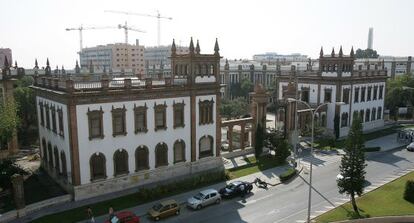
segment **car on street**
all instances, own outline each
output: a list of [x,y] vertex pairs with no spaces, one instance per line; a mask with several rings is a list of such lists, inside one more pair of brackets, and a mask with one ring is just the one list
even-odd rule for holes
[[174,215],[179,215],[180,213],[180,207],[178,203],[174,200],[166,200],[154,205],[148,212],[149,216],[153,219],[157,221],[161,219],[162,218],[168,217]]
[[243,181],[235,181],[230,183],[223,188],[220,189],[219,192],[222,197],[228,198],[232,197],[246,194],[250,193],[253,188],[253,186],[251,183]]
[[409,151],[414,152],[414,142],[410,143],[407,147],[407,151]]
[[213,204],[219,204],[221,201],[221,197],[218,191],[214,189],[207,189],[200,192],[187,200],[187,206],[193,209],[198,210],[206,206]]
[[140,221],[139,217],[134,214],[133,212],[127,211],[123,211],[116,213],[114,217],[110,220],[105,221],[105,223],[139,223]]

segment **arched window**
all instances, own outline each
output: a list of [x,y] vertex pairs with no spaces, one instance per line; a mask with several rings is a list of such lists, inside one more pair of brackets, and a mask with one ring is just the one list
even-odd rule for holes
[[376,108],[373,108],[372,110],[371,121],[374,121],[376,118]]
[[90,159],[90,163],[91,181],[92,181],[100,179],[105,179],[106,177],[106,160],[105,156],[101,153],[97,153],[99,154],[93,154]]
[[155,149],[155,167],[168,166],[168,148],[166,144],[164,143],[158,143]]
[[324,112],[321,116],[321,125],[322,127],[326,127],[326,115]]
[[177,140],[174,144],[174,163],[183,162],[185,162],[185,144],[183,140]]
[[64,151],[62,150],[60,155],[61,159],[62,172],[61,170],[61,172],[62,176],[67,177],[67,170],[66,157]]
[[378,107],[377,119],[381,119],[382,117],[382,107]]
[[345,127],[348,126],[348,113],[344,112],[346,113],[342,113],[341,118],[341,127]]
[[52,146],[50,142],[48,144],[48,156],[49,168],[53,168],[53,157]]
[[114,162],[114,174],[115,176],[129,173],[128,168],[128,154],[126,150],[122,149],[115,151],[113,158]]
[[148,155],[149,157],[148,148],[145,146],[140,146],[136,149],[135,154],[135,161],[136,171],[145,170],[145,169],[149,169],[149,160]]
[[212,156],[213,154],[213,141],[214,141],[212,136],[204,136],[200,138],[199,143],[199,158],[203,158],[205,157]]
[[47,144],[45,138],[43,138],[42,141],[41,150],[42,148],[42,158],[43,164],[46,164],[47,166],[48,159],[47,148]]
[[370,120],[370,109],[366,109],[365,116],[365,122],[369,122]]
[[60,174],[59,158],[59,152],[57,147],[55,145],[54,150],[54,152],[55,166],[54,165],[57,174]]

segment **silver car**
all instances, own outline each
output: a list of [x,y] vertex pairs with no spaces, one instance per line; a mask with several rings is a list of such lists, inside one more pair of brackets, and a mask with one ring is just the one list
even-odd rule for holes
[[212,189],[208,189],[200,192],[196,195],[192,197],[187,200],[187,206],[193,209],[199,210],[200,209],[206,206],[213,204],[219,204],[221,201],[221,197],[217,190]]

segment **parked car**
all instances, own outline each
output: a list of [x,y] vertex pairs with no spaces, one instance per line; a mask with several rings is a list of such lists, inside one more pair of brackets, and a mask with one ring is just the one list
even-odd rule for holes
[[155,220],[157,221],[161,219],[162,218],[174,215],[179,215],[180,213],[180,207],[176,201],[174,200],[166,200],[168,201],[163,201],[153,206],[148,212],[149,216]]
[[219,204],[221,201],[221,197],[217,190],[213,189],[208,189],[200,192],[196,195],[192,197],[187,200],[187,206],[193,209],[197,209],[198,210],[206,206],[213,204]]
[[410,143],[407,147],[407,151],[409,151],[414,152],[414,142]]
[[115,217],[110,220],[105,221],[105,223],[139,223],[140,221],[139,217],[134,214],[133,212],[127,211],[122,211],[115,214]]
[[239,195],[246,194],[250,193],[253,188],[253,186],[251,183],[242,181],[235,181],[227,185],[223,188],[219,190],[220,195],[227,198]]

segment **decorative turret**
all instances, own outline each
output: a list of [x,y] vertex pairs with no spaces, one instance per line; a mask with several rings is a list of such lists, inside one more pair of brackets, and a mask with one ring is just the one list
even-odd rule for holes
[[200,51],[199,40],[197,40],[196,49],[196,54],[200,54]]
[[39,69],[38,64],[37,57],[35,60],[35,65],[34,69]]
[[172,47],[171,48],[171,52],[173,56],[176,55],[176,50],[175,39],[173,39]]
[[51,75],[51,70],[49,60],[47,57],[45,72],[45,75]]
[[340,46],[339,55],[339,57],[342,57],[343,55],[342,46]]
[[320,54],[320,58],[322,58],[324,56],[323,47],[321,47]]
[[335,53],[334,46],[332,49],[331,56],[334,57],[335,57]]
[[75,73],[78,74],[80,73],[80,68],[77,60],[76,59]]
[[226,60],[224,69],[226,70],[229,70],[229,65],[227,57]]
[[189,48],[190,54],[194,54],[194,46],[192,37],[191,36],[190,44]]
[[15,65],[14,68],[17,69],[18,68],[17,61],[15,61]]
[[214,48],[214,55],[219,56],[219,47],[218,40],[216,37],[216,40]]
[[62,64],[61,72],[62,74],[66,74],[66,72],[63,65]]
[[354,53],[353,46],[351,49],[350,56],[353,57],[354,57]]

